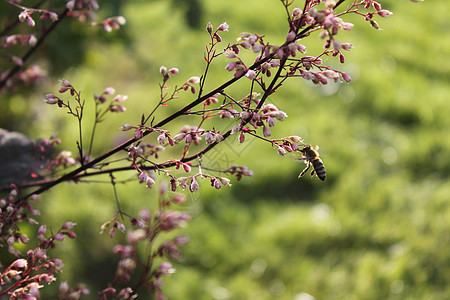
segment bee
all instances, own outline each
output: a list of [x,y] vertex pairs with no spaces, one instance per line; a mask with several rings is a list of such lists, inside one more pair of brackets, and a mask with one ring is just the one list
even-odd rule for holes
[[311,172],[311,178],[316,173],[318,178],[323,181],[324,181],[326,177],[326,173],[325,168],[323,162],[319,157],[319,154],[316,146],[316,149],[312,148],[310,145],[306,145],[300,150],[302,154],[302,159],[305,160],[307,165],[305,169],[299,174],[298,178],[302,177],[309,169],[311,165],[313,166],[313,170]]

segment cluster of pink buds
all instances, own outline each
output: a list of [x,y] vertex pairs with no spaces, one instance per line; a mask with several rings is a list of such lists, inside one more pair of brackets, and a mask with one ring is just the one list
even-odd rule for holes
[[378,15],[381,17],[386,18],[393,14],[391,11],[383,9],[382,8],[381,4],[375,1],[371,0],[365,0],[364,3],[364,9],[368,9],[372,6],[375,10],[377,12],[373,13],[367,13],[365,16],[365,20],[368,20],[375,29],[380,29],[380,28],[376,21],[373,21],[372,19],[374,15]]
[[303,139],[301,137],[297,136],[291,136],[278,140],[273,140],[271,141],[273,145],[277,146],[277,151],[279,155],[284,156],[288,153],[295,151],[299,151],[300,150],[297,144],[302,143],[303,143]]
[[[0,88],[0,93],[4,91],[6,87],[13,90],[16,90],[18,86],[24,85],[26,86],[38,83],[42,81],[45,77],[45,75],[40,67],[36,65],[31,65],[29,68],[22,69],[17,72],[17,76],[6,80],[4,87]],[[22,66],[23,62],[22,58],[13,55],[8,58],[16,65]],[[7,75],[8,71],[6,71],[0,74],[0,80],[5,80]]]
[[35,22],[31,16],[31,15],[33,11],[31,11],[27,9],[25,9],[20,13],[18,17],[20,22],[24,22],[27,21],[28,26],[33,27],[35,26]]
[[98,10],[99,8],[99,6],[97,0],[71,0],[67,1],[66,7],[70,10],[78,9],[79,10],[85,9],[90,10]]
[[19,14],[18,18],[20,22],[27,22],[28,26],[33,27],[34,27],[36,23],[35,22],[31,15],[36,12],[41,14],[40,19],[44,20],[47,19],[51,20],[53,22],[58,20],[58,14],[54,12],[47,10],[42,9],[28,8],[15,4],[18,7],[23,9],[23,11]]
[[63,150],[65,151],[62,151],[57,155],[52,164],[55,166],[61,166],[65,167],[69,166],[74,165],[76,164],[76,160],[72,157],[72,153],[69,151]]
[[194,143],[195,145],[199,145],[201,138],[202,135],[205,131],[195,126],[184,125],[180,130],[180,132],[173,137],[173,140],[177,143],[182,141],[183,140],[187,143],[195,142]]
[[222,40],[221,36],[217,33],[220,31],[221,32],[225,32],[229,30],[229,25],[225,22],[219,25],[219,26],[214,32],[213,30],[213,26],[210,21],[209,23],[208,21],[206,28],[212,39],[213,39],[218,42],[221,42]]
[[159,247],[156,253],[159,257],[163,257],[165,256],[174,261],[179,261],[181,258],[181,252],[178,246],[186,245],[189,241],[188,237],[184,235],[179,235],[172,240],[168,240],[163,242]]
[[[0,285],[10,284],[10,287],[0,288],[0,296],[7,293],[10,295],[10,299],[38,299],[40,295],[39,290],[45,286],[40,283],[45,283],[49,284],[56,280],[55,274],[62,270],[63,264],[60,259],[50,259],[47,255],[47,248],[55,248],[55,241],[63,241],[65,236],[72,238],[76,237],[75,233],[71,230],[76,225],[72,222],[66,222],[56,233],[47,238],[45,236],[47,230],[45,225],[41,226],[38,231],[38,237],[39,245],[33,250],[28,250],[26,257],[18,259],[11,264],[4,272],[0,274]],[[89,291],[84,291],[85,295]]]
[[[129,96],[125,95],[117,94],[113,99],[108,107],[105,112],[107,111],[116,112],[122,112],[126,111],[126,107],[122,105],[118,104],[123,102],[127,100]],[[96,104],[102,104],[106,102],[107,100],[107,96],[110,95],[114,95],[116,90],[112,87],[108,87],[100,94],[94,94],[94,99],[96,102]]]
[[33,34],[25,35],[15,34],[10,36],[2,37],[0,40],[0,47],[3,48],[8,48],[14,45],[18,44],[24,46],[35,46],[37,42],[37,37]]
[[106,33],[107,32],[111,32],[113,30],[117,30],[121,28],[119,27],[125,25],[126,21],[126,19],[122,16],[117,16],[115,17],[110,17],[106,19],[102,22],[103,27]]
[[105,232],[111,225],[111,229],[109,231],[109,235],[111,238],[115,236],[116,232],[116,230],[118,230],[123,233],[127,232],[126,231],[126,228],[124,224],[123,223],[118,221],[117,217],[115,217],[101,225],[101,233]]
[[190,90],[192,94],[194,94],[196,93],[196,89],[194,86],[194,85],[199,83],[200,81],[200,77],[196,76],[192,76],[194,77],[190,77],[182,86],[182,89],[186,91],[187,90],[189,89]]
[[243,176],[253,176],[253,171],[251,171],[248,167],[244,166],[241,166],[233,165],[227,169],[222,172],[230,174],[236,174],[237,180],[239,181],[241,180]]
[[163,212],[159,211],[155,216],[158,221],[159,221],[160,225],[159,225],[161,230],[166,231],[171,231],[172,229],[184,226],[191,218],[189,214],[183,212],[175,211],[171,211]]
[[37,224],[37,221],[30,217],[30,215],[39,215],[39,211],[33,208],[30,201],[35,201],[39,199],[39,195],[35,195],[25,200],[20,197],[19,189],[12,183],[10,194],[0,198],[0,222],[3,226],[0,226],[0,237],[2,241],[6,241],[6,245],[2,245],[8,248],[8,252],[18,257],[21,254],[15,249],[14,244],[19,242],[23,244],[28,243],[28,238],[25,234],[15,230],[16,227],[20,222],[25,221],[31,224]]
[[[162,184],[159,193],[160,197],[159,208],[153,216],[146,208],[140,211],[140,218],[134,218],[127,215],[130,219],[133,226],[137,226],[138,228],[126,231],[126,244],[118,244],[114,246],[113,251],[120,256],[115,274],[114,283],[119,284],[123,287],[119,292],[114,286],[110,286],[99,293],[101,299],[108,299],[108,296],[115,295],[121,299],[133,299],[137,297],[137,290],[142,285],[148,287],[159,295],[159,299],[163,299],[162,287],[163,285],[162,277],[172,275],[175,271],[170,262],[166,261],[157,264],[157,259],[165,258],[175,261],[179,261],[181,257],[181,252],[179,247],[187,244],[188,238],[182,234],[170,240],[162,241],[160,245],[143,259],[139,252],[142,247],[138,247],[140,243],[149,243],[153,245],[161,233],[171,231],[182,226],[191,219],[190,215],[186,213],[167,209],[173,204],[178,204],[184,201],[184,195],[169,195],[167,185]],[[125,286],[138,275],[140,284],[133,289]],[[107,222],[102,227],[103,232],[111,223],[115,223],[118,220],[115,218]],[[144,272],[136,272],[141,268]]]
[[63,241],[65,237],[66,236],[72,239],[76,238],[76,234],[72,231],[71,230],[76,224],[70,221],[64,223],[60,230],[55,234],[54,234],[48,238],[44,237],[47,231],[47,229],[45,225],[40,226],[39,230],[38,231],[38,239],[40,243],[40,247],[43,248],[55,248],[55,241]]
[[[256,129],[262,126],[263,130],[263,137],[271,137],[271,132],[269,127],[274,127],[276,124],[276,120],[283,121],[287,117],[286,113],[278,109],[275,105],[271,104],[266,104],[257,112],[247,111],[243,111],[239,114],[242,121],[247,122],[251,125]],[[245,141],[245,133],[253,132],[247,127],[243,127],[242,129],[240,125],[235,125],[231,131],[232,134],[240,132],[238,139],[241,144]],[[259,99],[255,99],[256,103],[258,103]]]
[[[140,144],[136,146],[133,144],[128,147],[128,155],[131,159],[135,160],[139,158],[140,157],[146,158],[151,157],[159,158],[159,153],[165,150],[164,146],[160,145],[156,145],[152,143],[140,143]],[[141,135],[139,138],[142,137]]]
[[159,71],[163,76],[163,81],[165,82],[169,79],[171,75],[175,75],[179,73],[179,72],[178,68],[172,68],[168,69],[164,66],[161,66]]
[[155,183],[155,179],[153,173],[142,171],[139,175],[139,183],[143,183],[145,182],[147,187],[150,188],[152,188]]

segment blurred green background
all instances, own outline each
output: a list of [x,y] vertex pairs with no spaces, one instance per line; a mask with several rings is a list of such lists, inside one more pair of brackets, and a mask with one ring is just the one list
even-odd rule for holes
[[[376,19],[384,30],[378,31],[355,15],[345,19],[356,24],[352,31],[339,33],[340,42],[352,42],[355,48],[346,53],[346,63],[340,66],[333,58],[326,62],[349,73],[354,80],[350,84],[314,86],[303,80],[292,79],[268,100],[290,116],[271,131],[273,139],[298,134],[309,144],[318,145],[327,171],[327,181],[296,177],[305,165],[279,155],[269,144],[247,138],[246,143],[238,145],[233,137],[204,158],[204,165],[225,169],[231,163],[248,166],[256,174],[219,191],[204,183],[197,194],[188,195],[188,202],[179,208],[191,212],[194,217],[187,227],[176,232],[188,234],[191,241],[183,250],[184,262],[175,264],[177,273],[165,280],[164,291],[169,299],[447,299],[450,292],[450,158],[449,113],[450,45],[447,1],[429,1],[418,3],[391,0],[380,2],[395,14],[387,19]],[[180,72],[169,85],[182,84],[189,76],[200,75],[204,69],[203,54],[208,38],[204,25],[210,20],[215,27],[226,21],[231,31],[221,34],[225,45],[244,31],[266,35],[265,40],[274,44],[283,42],[286,34],[285,13],[279,1],[261,0],[217,1],[156,1],[108,2],[103,13],[114,12],[125,16],[128,22],[121,31],[105,34],[73,24],[67,27],[73,32],[84,31],[84,40],[70,39],[79,48],[74,61],[50,61],[64,68],[53,68],[46,84],[33,94],[14,94],[6,110],[13,116],[20,116],[26,108],[29,122],[17,121],[10,129],[19,129],[36,138],[42,138],[56,132],[63,141],[62,148],[76,152],[77,120],[71,120],[55,107],[42,104],[43,94],[58,91],[57,79],[66,78],[90,100],[92,94],[112,85],[118,93],[129,95],[126,113],[109,117],[99,129],[96,154],[102,153],[127,135],[117,130],[123,123],[138,124],[141,113],[149,113],[158,99],[159,66],[178,67]],[[118,258],[110,252],[116,241],[99,234],[101,224],[112,217],[116,208],[112,190],[108,184],[63,184],[47,193],[39,204],[41,222],[56,228],[69,219],[77,223],[77,240],[63,242],[53,253],[65,261],[64,273],[58,277],[72,283],[85,282],[91,290],[94,300],[96,290],[103,288],[112,280]],[[155,193],[136,183],[117,186],[123,208],[134,215],[142,207],[155,208]],[[212,89],[232,76],[224,70],[227,60],[219,59],[212,67],[206,87]],[[194,98],[188,95],[160,111],[158,121]],[[314,34],[303,41],[310,55],[317,55],[322,43]],[[248,94],[248,87],[243,84],[229,90],[237,99]],[[166,128],[175,132],[184,123],[194,125],[197,121],[184,118]],[[217,122],[216,128],[231,128],[232,122]],[[119,178],[131,178],[134,174],[120,174]],[[58,37],[53,37],[52,45],[58,45]]]

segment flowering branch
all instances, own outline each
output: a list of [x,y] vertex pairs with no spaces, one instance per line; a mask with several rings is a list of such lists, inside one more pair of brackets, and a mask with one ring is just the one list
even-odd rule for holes
[[[387,17],[393,13],[383,9],[378,2],[371,0],[353,0],[343,12],[336,11],[346,0],[304,0],[302,8],[293,6],[294,0],[281,0],[287,15],[286,37],[282,45],[274,45],[265,41],[264,35],[241,32],[236,44],[228,44],[219,50],[222,40],[221,34],[229,30],[228,23],[222,23],[215,30],[211,22],[205,26],[210,38],[204,55],[205,67],[202,76],[192,76],[171,90],[168,85],[179,72],[177,68],[160,67],[162,81],[159,85],[159,98],[151,111],[143,115],[137,125],[123,124],[120,130],[134,133],[128,140],[95,158],[91,158],[97,127],[109,113],[122,112],[126,109],[121,103],[128,98],[119,94],[107,103],[108,97],[116,93],[112,86],[93,96],[95,105],[94,122],[90,131],[88,147],[83,138],[83,118],[86,107],[80,91],[67,80],[62,80],[59,93],[74,99],[65,100],[54,94],[46,94],[44,101],[77,118],[79,135],[77,143],[79,165],[62,176],[8,188],[10,194],[0,201],[2,227],[0,240],[13,255],[20,255],[13,246],[17,242],[27,243],[27,237],[20,233],[18,225],[26,216],[26,212],[37,214],[30,203],[42,193],[64,181],[80,182],[84,178],[102,174],[109,174],[117,207],[116,215],[102,225],[102,232],[108,229],[111,239],[118,231],[126,234],[126,243],[114,246],[114,252],[120,256],[114,279],[110,285],[98,294],[102,300],[110,297],[131,299],[136,297],[138,290],[145,287],[156,293],[158,298],[162,300],[162,279],[175,271],[169,261],[178,261],[181,253],[179,247],[188,241],[183,235],[157,244],[162,234],[183,226],[191,219],[190,215],[171,208],[184,202],[184,196],[169,193],[181,188],[193,193],[199,191],[199,181],[205,180],[216,189],[231,185],[231,181],[222,174],[236,175],[237,179],[254,174],[246,167],[234,165],[217,171],[202,163],[202,157],[222,142],[234,136],[242,144],[248,136],[268,142],[283,156],[288,152],[300,152],[307,165],[301,176],[312,166],[319,179],[325,180],[325,169],[317,151],[307,144],[298,136],[269,139],[272,134],[270,129],[286,118],[287,114],[268,102],[270,97],[290,78],[301,78],[322,86],[330,82],[351,82],[350,75],[323,63],[325,58],[335,58],[341,63],[345,62],[344,52],[353,48],[351,43],[338,41],[337,35],[340,30],[351,30],[354,26],[340,18],[350,13],[362,16],[373,28],[380,29],[375,17]],[[38,295],[40,281],[50,282],[54,280],[52,266],[48,259],[37,250],[29,253],[27,259],[16,261],[0,275],[2,279],[16,277],[22,279],[3,292],[12,295]],[[135,170],[137,180],[148,188],[156,186],[157,175],[168,178],[159,185],[158,209],[153,213],[143,208],[138,218],[122,211],[115,172]],[[84,20],[88,10],[99,8],[96,0],[69,0],[63,13],[56,18],[45,10],[25,8],[12,1],[7,2],[22,10],[19,19],[34,27],[33,13],[48,14],[54,22],[20,61],[0,82],[1,89],[62,19],[67,15]],[[233,74],[230,79],[209,91],[204,90],[214,60],[222,56],[229,60],[225,69]],[[46,228],[41,226],[38,233],[41,249],[51,248],[66,235],[74,239],[71,222],[49,238],[45,238]],[[186,91],[196,96],[191,102],[159,121],[155,121],[159,109],[174,103]],[[306,46],[299,43],[316,31],[324,43],[323,50],[316,55],[306,55]],[[231,119],[236,123],[222,132],[213,128],[203,129],[212,118]],[[75,166],[75,160],[65,151],[51,162],[53,168]],[[178,131],[169,130],[169,124],[183,115],[196,119],[196,126],[184,125]],[[126,22],[122,17],[112,17],[93,25],[102,25],[107,32],[118,28]],[[227,89],[241,79],[249,81],[245,96],[231,94]],[[175,147],[180,144],[179,157],[162,161],[159,154],[167,147]],[[46,276],[30,277],[32,272],[42,269],[41,262],[52,271]],[[250,62],[240,56],[241,51],[252,51],[256,58]],[[22,197],[22,188],[40,186],[35,190]],[[128,156],[108,161],[114,155],[123,152]],[[66,284],[59,288],[65,296],[70,292]],[[154,143],[147,143],[145,138],[153,133]],[[125,220],[130,222],[132,229],[126,229]],[[215,175],[211,172],[221,172],[221,176]]]

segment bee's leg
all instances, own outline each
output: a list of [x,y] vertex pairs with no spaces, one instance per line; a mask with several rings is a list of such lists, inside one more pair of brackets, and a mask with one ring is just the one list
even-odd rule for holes
[[299,174],[298,178],[302,177],[309,169],[311,164],[308,160],[308,162],[306,168]]
[[312,178],[314,176],[315,172],[315,170],[313,169],[310,174]]

